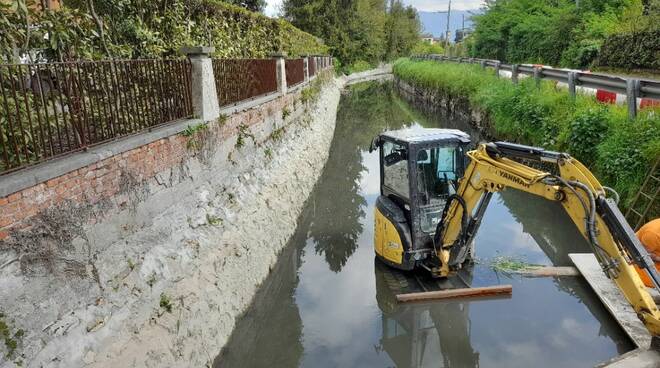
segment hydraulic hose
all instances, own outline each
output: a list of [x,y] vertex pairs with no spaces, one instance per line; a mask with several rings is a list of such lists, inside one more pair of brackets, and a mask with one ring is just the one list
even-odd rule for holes
[[435,234],[433,238],[433,243],[436,256],[438,255],[436,244],[440,243],[444,235],[445,227],[445,220],[450,208],[453,201],[457,201],[462,208],[461,227],[461,234],[459,234],[459,239],[467,230],[467,225],[468,217],[467,206],[463,198],[456,194],[451,194],[453,195],[448,196],[441,218],[437,225]]

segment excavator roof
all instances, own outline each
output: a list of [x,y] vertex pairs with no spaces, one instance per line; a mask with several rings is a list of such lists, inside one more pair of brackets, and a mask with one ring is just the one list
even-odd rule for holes
[[388,131],[381,134],[381,136],[388,137],[398,141],[410,143],[423,143],[437,141],[450,141],[466,143],[470,143],[470,136],[466,133],[462,131],[454,129],[426,128],[414,127]]

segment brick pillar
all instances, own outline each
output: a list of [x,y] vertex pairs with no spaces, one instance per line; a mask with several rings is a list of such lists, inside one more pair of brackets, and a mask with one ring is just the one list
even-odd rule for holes
[[196,46],[198,47],[182,47],[181,52],[187,55],[191,63],[192,70],[191,83],[191,92],[194,116],[205,121],[213,121],[219,118],[220,114],[214,74],[210,54],[214,52],[214,47]]
[[286,76],[285,61],[286,55],[283,53],[277,53],[270,56],[276,60],[276,76],[277,80],[278,92],[283,95],[287,95],[287,87]]
[[308,82],[310,78],[309,71],[309,57],[308,55],[304,55],[303,57],[304,67],[304,82]]

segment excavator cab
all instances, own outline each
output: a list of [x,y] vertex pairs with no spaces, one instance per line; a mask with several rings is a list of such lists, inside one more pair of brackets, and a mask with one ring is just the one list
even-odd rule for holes
[[380,195],[376,202],[375,217],[375,251],[378,257],[388,265],[404,270],[411,270],[421,265],[431,256],[434,248],[433,239],[448,197],[456,193],[459,179],[463,176],[467,163],[466,153],[471,143],[469,135],[459,130],[449,129],[421,129],[407,128],[382,133],[373,140],[370,151],[379,149],[380,157]]

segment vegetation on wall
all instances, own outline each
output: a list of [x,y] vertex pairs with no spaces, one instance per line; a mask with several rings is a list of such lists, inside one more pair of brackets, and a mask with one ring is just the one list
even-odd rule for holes
[[15,61],[18,55],[29,55],[32,59],[49,60],[100,59],[105,58],[152,58],[181,56],[178,51],[182,46],[197,45],[215,46],[215,57],[265,57],[272,53],[285,52],[291,56],[326,53],[327,49],[318,39],[280,20],[273,19],[218,0],[67,0],[62,8],[57,10],[42,10],[37,6],[31,6],[35,0],[17,0],[9,3],[0,1],[0,25],[3,35],[0,39],[1,52],[5,61]]
[[[513,63],[538,63],[585,68],[601,63],[597,62],[601,49],[608,39],[620,34],[633,35],[657,29],[660,25],[660,0],[582,0],[578,2],[571,0],[519,0],[499,1],[491,0],[486,2],[484,13],[473,17],[475,31],[470,40],[470,54],[476,57],[497,59]],[[645,49],[627,47],[626,51],[629,58],[640,58]],[[634,45],[640,45],[641,39],[637,36],[632,36]]]
[[340,64],[347,66],[342,71],[349,72],[353,69],[359,69],[352,64],[365,64],[374,65],[381,61],[394,59],[400,56],[408,55],[419,38],[420,24],[415,9],[409,6],[405,7],[400,0],[358,0],[354,1],[336,0],[284,0],[283,7],[285,18],[298,28],[322,38],[329,47],[332,54],[337,57]]
[[[594,171],[603,183],[616,189],[622,195],[622,206],[627,206],[638,191],[647,172],[660,155],[660,117],[657,111],[643,110],[635,120],[629,120],[626,107],[600,104],[591,96],[578,95],[573,101],[566,90],[559,90],[553,82],[543,82],[539,89],[532,78],[524,79],[517,85],[506,79],[497,78],[493,72],[474,65],[428,62],[416,62],[401,58],[394,64],[394,73],[400,79],[453,98],[467,99],[472,107],[484,111],[488,117],[495,135],[500,139],[538,146],[553,150],[569,152]],[[660,213],[651,214],[657,217]]]

